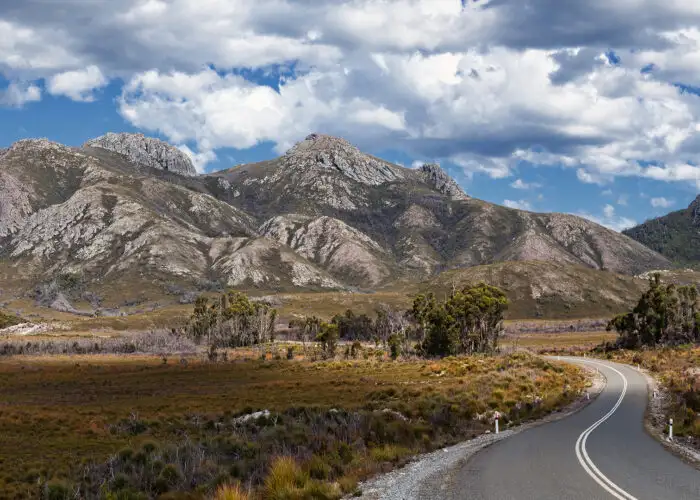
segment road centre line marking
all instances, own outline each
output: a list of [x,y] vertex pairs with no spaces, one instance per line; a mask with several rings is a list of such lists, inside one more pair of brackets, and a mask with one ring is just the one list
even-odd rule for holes
[[581,433],[578,438],[575,447],[576,455],[582,467],[597,483],[614,497],[620,500],[636,500],[638,499],[618,486],[603,474],[595,465],[588,455],[586,448],[587,439],[594,430],[612,416],[621,404],[627,391],[628,385],[627,378],[620,371],[613,367],[587,360],[583,362],[606,367],[617,373],[623,381],[623,389],[615,405],[602,417]]

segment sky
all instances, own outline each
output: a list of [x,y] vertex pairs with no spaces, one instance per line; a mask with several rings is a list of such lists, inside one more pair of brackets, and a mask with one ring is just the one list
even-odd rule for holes
[[314,131],[343,137],[365,151],[408,167],[431,161],[439,162],[472,196],[516,208],[574,213],[618,230],[686,206],[700,193],[700,1],[691,0],[372,0],[27,0],[0,2],[0,148],[26,137],[42,137],[75,146],[106,132],[140,132],[169,141],[189,154],[201,173],[277,156]]

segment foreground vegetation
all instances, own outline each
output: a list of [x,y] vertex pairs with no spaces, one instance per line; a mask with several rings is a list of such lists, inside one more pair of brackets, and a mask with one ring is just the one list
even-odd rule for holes
[[221,362],[191,361],[187,363],[155,357],[11,357],[0,363],[0,489],[7,498],[33,498],[51,493],[50,498],[71,498],[75,495],[91,498],[151,498],[164,493],[189,492],[189,498],[206,498],[223,485],[241,488],[256,498],[336,498],[342,493],[353,493],[358,480],[404,461],[408,456],[472,437],[490,428],[494,410],[500,411],[505,425],[542,415],[575,399],[584,387],[585,377],[576,369],[520,353],[508,356],[476,356],[430,361],[391,362],[388,357],[324,362],[258,360]]
[[682,437],[688,437],[696,439],[696,444],[700,445],[700,347],[683,346],[676,348],[665,348],[654,350],[620,350],[610,351],[604,354],[606,359],[631,364],[650,371],[659,381],[668,394],[667,409],[667,418],[674,418],[674,435]]

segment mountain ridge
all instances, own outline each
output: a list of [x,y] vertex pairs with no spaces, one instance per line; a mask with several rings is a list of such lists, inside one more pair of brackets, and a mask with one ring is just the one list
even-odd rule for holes
[[665,256],[678,264],[700,265],[700,194],[690,203],[687,208],[671,212],[663,216],[648,220],[641,224],[623,231],[624,234]]
[[394,281],[424,279],[442,271],[511,260],[541,260],[619,272],[632,275],[670,265],[666,259],[633,240],[587,220],[564,214],[540,214],[507,208],[470,197],[442,168],[431,163],[412,170],[365,154],[345,140],[314,133],[278,158],[203,175],[152,164],[184,153],[160,141],[129,155],[98,138],[77,149],[44,140],[18,141],[0,157],[0,266],[25,269],[36,281],[49,282],[62,273],[78,273],[87,284],[104,279],[134,279],[160,286],[173,282],[277,290],[295,288],[318,289],[376,289]]

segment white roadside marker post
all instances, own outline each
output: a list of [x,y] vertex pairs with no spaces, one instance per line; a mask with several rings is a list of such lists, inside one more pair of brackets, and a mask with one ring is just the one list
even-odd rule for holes
[[495,419],[495,434],[498,434],[499,432],[499,420],[500,414],[497,410],[494,415]]
[[673,420],[671,417],[669,420],[669,440],[672,440],[673,438]]

